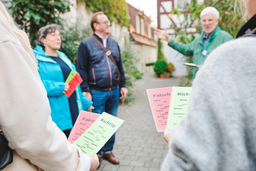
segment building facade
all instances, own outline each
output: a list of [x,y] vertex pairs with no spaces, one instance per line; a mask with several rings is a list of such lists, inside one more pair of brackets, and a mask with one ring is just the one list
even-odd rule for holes
[[[141,11],[135,8],[129,4],[127,4],[127,15],[129,15],[130,21],[130,28],[120,26],[117,22],[111,22],[111,36],[119,43],[121,50],[124,48],[126,43],[130,43],[135,56],[139,60],[136,62],[138,70],[142,73],[153,73],[153,66],[146,67],[146,64],[155,62],[157,58],[157,50],[156,43],[151,26],[151,19],[147,16]],[[84,0],[70,0],[71,4],[70,8],[70,12],[61,15],[65,23],[65,27],[71,27],[78,23],[85,28],[90,28],[90,21],[93,13],[89,10],[86,9],[86,4]],[[9,7],[12,0],[1,0],[7,8]]]
[[130,41],[132,42],[132,46],[135,52],[138,59],[138,63],[137,66],[140,72],[145,73],[153,73],[153,66],[146,66],[146,64],[153,63],[157,60],[157,48],[156,39],[153,33],[152,27],[151,25],[152,21],[151,18],[145,15],[144,12],[136,8],[129,4],[127,4],[128,6],[128,12],[130,19]]
[[[180,15],[176,15],[172,10],[173,8],[186,9],[187,5],[190,4],[191,0],[157,0],[157,8],[158,28],[161,29],[167,29],[167,31],[172,38],[174,38],[175,31],[176,30],[172,28],[181,29],[183,29],[181,23],[185,21],[185,10],[184,13]],[[163,42],[163,45],[162,50],[166,59],[167,59],[167,62],[171,62],[175,65],[176,71],[174,71],[172,75],[178,77],[187,75],[187,70],[186,66],[180,64],[186,61],[186,57],[172,48],[170,48],[166,42]],[[186,31],[189,33],[193,34],[197,34],[197,30],[194,28],[190,28],[188,27]],[[203,0],[198,0],[198,4],[199,3],[203,2]],[[188,23],[189,26],[192,23]]]

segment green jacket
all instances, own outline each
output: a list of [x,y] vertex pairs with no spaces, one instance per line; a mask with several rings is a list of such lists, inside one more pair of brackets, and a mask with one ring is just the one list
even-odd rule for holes
[[[213,36],[215,33],[219,28],[218,25],[217,27],[214,31],[210,36],[209,42],[212,41],[207,51],[207,55],[204,57],[202,56],[203,46],[203,37],[204,33],[194,39],[191,43],[185,44],[182,43],[172,39],[168,44],[168,45],[186,56],[193,56],[193,63],[197,65],[202,65],[205,60],[210,53],[218,46],[228,41],[233,39],[233,37],[228,33],[224,31],[220,30],[220,31],[214,39],[213,40]],[[193,68],[193,80],[195,77],[196,73],[198,69],[197,68]]]

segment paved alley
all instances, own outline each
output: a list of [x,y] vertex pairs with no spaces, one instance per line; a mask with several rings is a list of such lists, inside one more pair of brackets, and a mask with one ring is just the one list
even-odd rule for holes
[[102,160],[101,166],[99,170],[104,171],[159,171],[163,160],[165,156],[168,149],[167,143],[163,140],[163,133],[158,133],[156,129],[152,114],[147,96],[146,89],[166,87],[178,86],[179,82],[178,78],[157,78],[152,75],[146,75],[140,80],[136,81],[134,89],[134,94],[135,100],[128,105],[120,106],[118,113],[118,117],[125,120],[124,124],[120,127],[116,134],[116,141],[113,153],[120,161],[120,165],[111,165],[107,160]]

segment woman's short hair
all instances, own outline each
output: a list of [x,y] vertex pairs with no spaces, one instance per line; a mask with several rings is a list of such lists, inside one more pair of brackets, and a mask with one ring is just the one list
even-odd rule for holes
[[205,8],[204,8],[201,13],[200,16],[201,20],[202,18],[202,16],[209,14],[213,14],[215,18],[215,19],[219,19],[219,11],[215,8],[210,6]]
[[41,38],[46,38],[47,34],[50,33],[58,31],[61,32],[61,29],[59,25],[55,24],[49,24],[51,25],[47,25],[40,28],[37,34],[38,34],[38,39],[36,43],[38,45],[44,46],[45,45],[41,42]]
[[95,29],[93,25],[95,25],[93,24],[98,22],[97,16],[100,15],[106,15],[102,12],[100,11],[95,13],[92,15],[92,16],[90,24],[93,31],[95,31]]

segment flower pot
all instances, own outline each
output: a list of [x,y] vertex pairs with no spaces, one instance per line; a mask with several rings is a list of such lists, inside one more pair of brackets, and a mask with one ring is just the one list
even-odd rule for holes
[[169,78],[170,76],[169,72],[168,74],[160,74],[160,78]]

